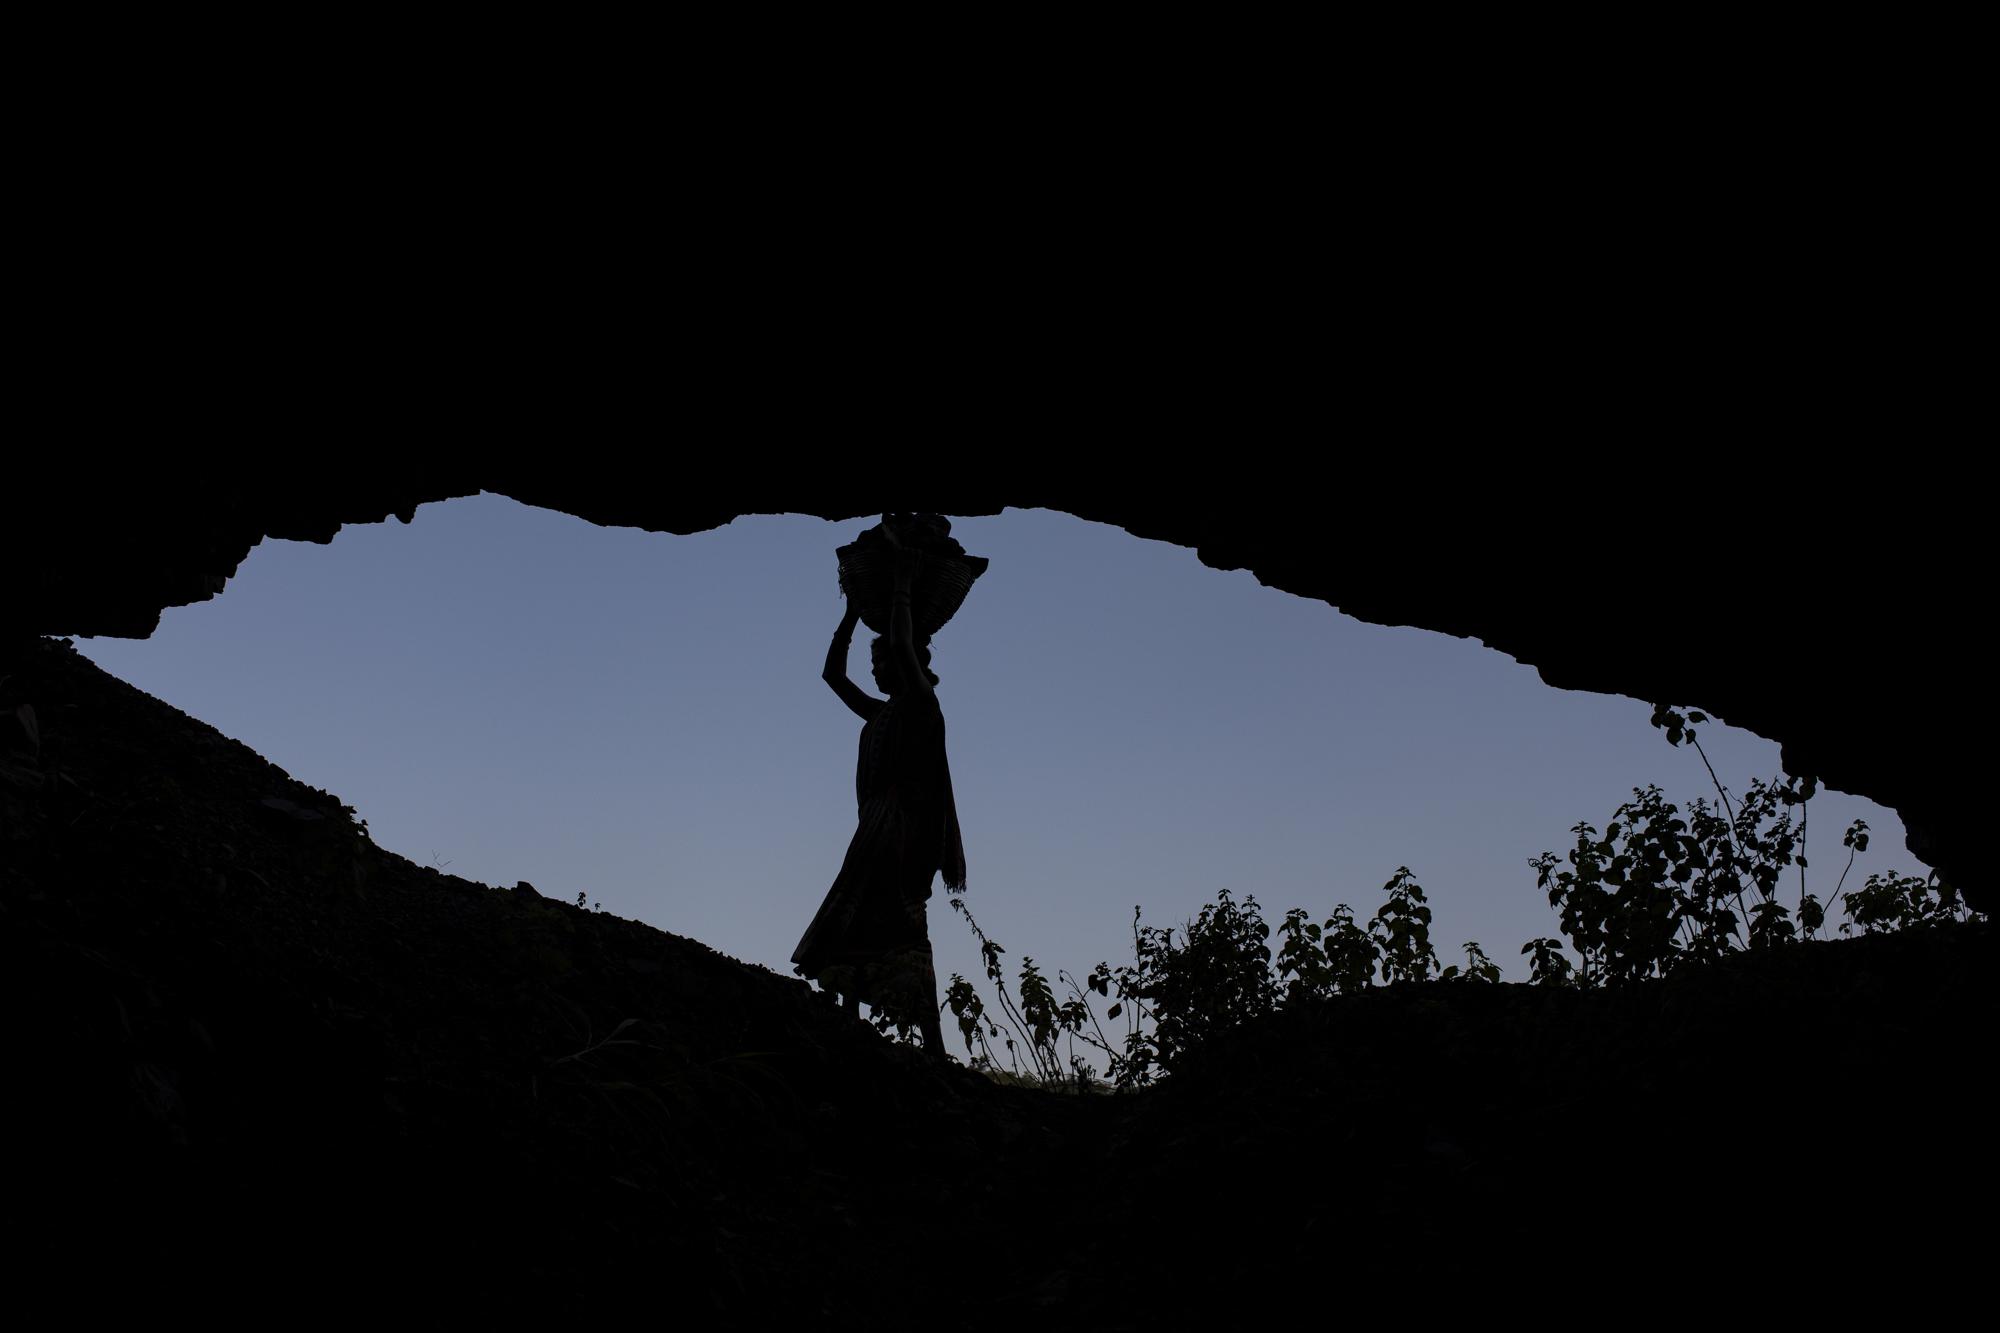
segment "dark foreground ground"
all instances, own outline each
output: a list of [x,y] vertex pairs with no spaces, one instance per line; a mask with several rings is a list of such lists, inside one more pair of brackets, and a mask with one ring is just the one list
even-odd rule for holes
[[638,923],[440,874],[374,847],[333,796],[304,786],[241,745],[46,641],[13,655],[0,686],[0,988],[7,1111],[6,1276],[13,1296],[104,1313],[270,1322],[351,1310],[377,1318],[498,1313],[710,1326],[768,1313],[833,1326],[1317,1327],[1367,1313],[1415,1321],[1627,1322],[1672,1309],[1781,1317],[1892,1301],[1917,1318],[1991,1285],[1998,1184],[1991,1126],[1995,959],[1986,927],[1807,945],[1618,994],[1470,986],[1399,987],[1275,1016],[1152,1092],[1084,1098],[1001,1087],[960,1068],[938,1073],[788,979]]

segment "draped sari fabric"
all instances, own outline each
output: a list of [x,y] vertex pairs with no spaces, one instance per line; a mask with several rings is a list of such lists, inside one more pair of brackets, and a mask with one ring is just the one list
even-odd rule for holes
[[912,1024],[937,1002],[926,909],[934,875],[941,871],[949,891],[962,891],[967,876],[946,753],[944,721],[935,696],[925,690],[892,697],[862,731],[857,764],[857,827],[838,875],[791,958],[797,972],[842,995],[851,995]]

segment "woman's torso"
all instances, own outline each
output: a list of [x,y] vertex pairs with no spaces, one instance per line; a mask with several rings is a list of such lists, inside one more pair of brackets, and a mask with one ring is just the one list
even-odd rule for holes
[[892,698],[864,725],[860,741],[856,779],[857,804],[864,807],[873,799],[891,799],[910,805],[930,805],[942,798],[942,786],[948,782],[944,765],[943,720],[933,695],[917,699]]

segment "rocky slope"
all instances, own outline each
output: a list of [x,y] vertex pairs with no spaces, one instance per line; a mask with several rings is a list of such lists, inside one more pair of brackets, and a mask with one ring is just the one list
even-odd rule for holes
[[0,968],[15,1119],[12,1255],[35,1283],[138,1312],[194,1297],[219,1316],[346,1304],[733,1320],[761,1310],[841,1326],[975,1326],[1057,1318],[1112,1327],[1269,1324],[1283,1301],[1303,1301],[1318,1322],[1373,1308],[1444,1317],[1555,1310],[1567,1317],[1623,1317],[1636,1299],[1703,1304],[1744,1286],[1788,1302],[1949,1293],[1991,1252],[1996,1171],[1983,1090],[1995,1010],[1990,931],[1976,928],[1805,946],[1622,993],[1550,992],[1509,985],[1400,987],[1277,1014],[1143,1095],[1076,1097],[999,1086],[962,1068],[940,1071],[843,1016],[803,985],[643,924],[420,867],[375,847],[336,796],[306,787],[248,749],[43,639],[19,656],[0,688]]

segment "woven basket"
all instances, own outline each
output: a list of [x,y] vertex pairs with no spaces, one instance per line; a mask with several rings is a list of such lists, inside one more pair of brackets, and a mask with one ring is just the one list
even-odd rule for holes
[[[903,545],[922,553],[912,584],[911,608],[914,630],[920,639],[927,639],[949,622],[989,563],[987,559],[967,555],[957,541],[949,537],[949,521],[935,515],[891,516]],[[840,589],[872,632],[888,635],[898,553],[876,525],[836,551]]]

